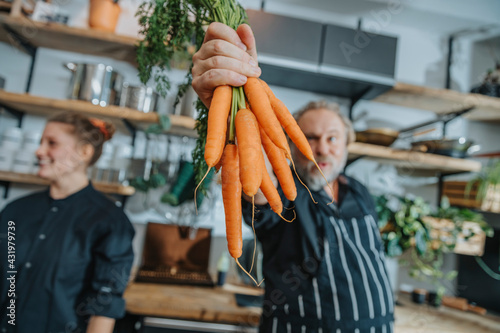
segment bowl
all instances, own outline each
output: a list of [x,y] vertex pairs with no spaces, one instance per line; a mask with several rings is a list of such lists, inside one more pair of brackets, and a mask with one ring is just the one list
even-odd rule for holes
[[395,130],[388,128],[374,128],[356,132],[356,141],[359,142],[365,143],[385,146],[389,146],[398,138],[399,132]]
[[474,145],[473,141],[463,137],[459,137],[461,138],[450,139],[428,140],[411,142],[412,150],[448,156],[452,157],[463,158],[475,151],[479,150],[479,145]]

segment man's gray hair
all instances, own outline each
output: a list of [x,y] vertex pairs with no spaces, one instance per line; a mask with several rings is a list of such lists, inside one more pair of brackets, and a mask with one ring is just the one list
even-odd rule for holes
[[342,121],[345,127],[346,133],[346,139],[347,145],[350,143],[355,141],[356,136],[353,128],[352,123],[348,117],[344,116],[341,112],[338,103],[330,103],[324,100],[320,100],[318,101],[314,101],[310,102],[294,114],[294,119],[298,122],[301,117],[306,113],[311,110],[324,109],[329,110],[336,114]]

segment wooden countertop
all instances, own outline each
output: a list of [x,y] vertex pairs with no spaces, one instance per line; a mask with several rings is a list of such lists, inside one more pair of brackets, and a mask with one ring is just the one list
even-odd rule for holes
[[401,305],[396,306],[395,315],[395,332],[414,333],[472,333],[496,333],[500,332],[500,317],[487,314],[483,316],[470,312],[461,311],[444,306],[437,308],[424,304],[421,305],[413,303],[410,299],[410,295],[404,294],[399,294],[398,301]]
[[[124,294],[127,312],[137,315],[209,322],[233,324],[251,326],[257,326],[260,319],[261,309],[257,307],[240,307],[236,304],[234,293],[241,293],[254,294],[262,291],[251,288],[232,288],[228,286],[212,288],[189,286],[170,285],[141,283],[131,283]],[[493,316],[488,314],[483,316],[446,307],[435,308],[427,305],[418,305],[411,302],[409,295],[402,294],[397,301],[401,304],[395,307],[395,322],[396,332],[413,333],[452,333],[495,333],[500,332],[500,317]]]
[[124,295],[126,302],[126,311],[132,314],[154,317],[161,317],[210,322],[255,326],[259,324],[261,313],[260,307],[239,307],[236,302],[235,297],[235,292],[248,294],[244,289],[253,290],[250,288],[242,288],[242,290],[218,287],[212,288],[208,287],[186,286],[162,284],[140,283],[132,283],[127,288]]

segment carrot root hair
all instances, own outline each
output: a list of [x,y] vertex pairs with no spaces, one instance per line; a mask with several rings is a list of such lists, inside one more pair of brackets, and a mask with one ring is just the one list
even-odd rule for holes
[[211,167],[210,166],[207,170],[206,174],[203,177],[199,183],[196,187],[194,193],[194,199],[195,209],[196,215],[198,215],[197,208],[197,201],[196,199],[197,195],[197,191],[199,187],[203,182],[209,173],[211,169]]
[[294,211],[294,217],[290,220],[288,220],[285,218],[280,214],[278,214],[283,220],[290,223],[294,221],[296,218],[296,213],[294,209],[293,213]]
[[335,201],[335,192],[333,188],[329,183],[327,179],[320,168],[315,160],[313,160],[314,163],[319,171],[326,182],[327,186],[330,188],[332,195],[332,201],[327,204],[328,205],[333,204]]
[[264,279],[260,282],[258,283],[254,278],[249,272],[245,270],[239,262],[237,258],[235,258],[235,260],[237,264],[240,268],[242,270],[247,274],[256,285],[257,286],[259,287],[262,283],[264,280]]
[[252,199],[252,222],[251,224],[253,232],[254,242],[254,248],[252,257],[252,261],[249,273],[251,273],[254,265],[256,253],[256,245],[257,247],[256,238],[256,234],[254,224],[255,211],[255,207],[254,200],[255,196],[253,196]]
[[293,169],[299,181],[307,190],[310,196],[313,203],[317,204],[317,200],[316,202],[311,192],[307,186],[301,179],[296,170],[295,165],[290,155],[290,160],[292,164]]

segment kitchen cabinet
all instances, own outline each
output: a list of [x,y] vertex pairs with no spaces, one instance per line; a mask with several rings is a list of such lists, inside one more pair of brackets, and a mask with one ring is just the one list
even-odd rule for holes
[[[390,89],[394,83],[393,77],[395,65],[397,38],[393,37],[369,34],[373,37],[366,41],[367,35],[354,29],[281,15],[262,11],[247,9],[248,21],[254,32],[259,53],[259,65],[262,70],[261,78],[271,85],[275,85],[303,91],[307,91],[346,98],[351,101],[351,106],[361,99],[369,100]],[[355,59],[350,56],[356,54]]]

